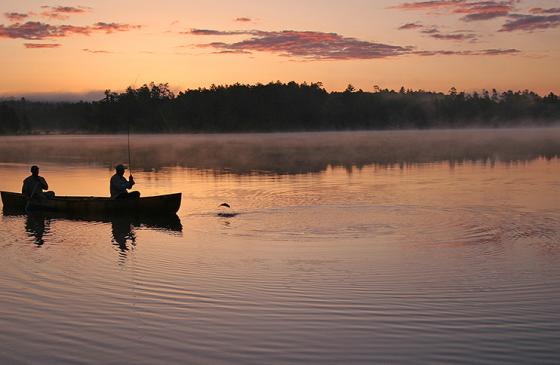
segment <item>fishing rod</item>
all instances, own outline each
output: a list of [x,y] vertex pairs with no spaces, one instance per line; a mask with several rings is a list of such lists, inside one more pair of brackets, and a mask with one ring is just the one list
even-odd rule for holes
[[128,157],[128,163],[129,175],[133,174],[132,173],[131,162],[131,158],[130,139],[130,120],[128,117],[127,130],[127,139]]
[[[131,158],[130,139],[130,121],[131,117],[127,118],[127,139],[128,159],[128,164],[129,176],[132,175]],[[136,83],[139,76],[139,74],[137,74],[133,84],[133,88],[136,89]]]

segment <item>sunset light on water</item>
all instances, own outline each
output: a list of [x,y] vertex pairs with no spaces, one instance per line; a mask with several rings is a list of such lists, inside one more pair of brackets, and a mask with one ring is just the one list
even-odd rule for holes
[[6,0],[0,4],[0,192],[0,364],[560,364],[560,134],[560,4],[559,0],[310,1],[95,1],[50,3]]

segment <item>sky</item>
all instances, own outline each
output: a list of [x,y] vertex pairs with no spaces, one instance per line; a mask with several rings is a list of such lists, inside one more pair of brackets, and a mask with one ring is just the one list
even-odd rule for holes
[[397,89],[401,87],[448,92],[451,87],[468,91],[496,88],[500,90],[533,90],[541,94],[560,92],[560,0],[500,0],[494,1],[460,0],[405,1],[388,0],[344,0],[225,1],[220,0],[120,1],[59,1],[3,0],[0,4],[0,96],[34,96],[38,98],[95,98],[106,89],[117,91],[151,82],[168,83],[175,90],[236,83],[266,83],[272,81],[322,82],[326,90],[344,90],[348,84],[371,92],[376,85],[382,88]]

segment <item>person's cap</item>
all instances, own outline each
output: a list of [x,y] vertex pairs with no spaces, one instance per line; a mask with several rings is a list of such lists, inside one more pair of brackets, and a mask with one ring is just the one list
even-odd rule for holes
[[117,170],[126,170],[127,168],[127,167],[121,164],[118,165],[114,168]]

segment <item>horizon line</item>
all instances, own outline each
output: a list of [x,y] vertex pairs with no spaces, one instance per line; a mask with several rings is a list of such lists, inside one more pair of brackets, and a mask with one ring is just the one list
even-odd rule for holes
[[[137,89],[143,86],[152,84],[159,85],[170,84],[168,83],[159,83],[152,82],[148,83],[143,83],[139,86],[130,85],[123,88],[113,90],[109,88],[96,90],[78,91],[40,91],[18,92],[0,92],[0,102],[7,101],[14,101],[24,98],[27,100],[37,102],[89,102],[101,100],[104,97],[106,89],[117,93],[123,93],[130,87]],[[244,83],[240,82],[221,84],[212,83],[206,86],[182,88],[178,87],[170,87],[170,89],[175,95],[181,92],[200,89],[209,89],[213,86],[222,87],[227,87],[235,85],[255,86],[279,83],[284,85],[293,82],[299,85],[308,85],[319,84],[326,91],[330,93],[342,92],[346,89],[327,89],[321,81],[311,82],[298,82],[294,80],[286,82],[281,82],[277,80],[264,83],[259,82],[251,83]],[[379,90],[385,90],[397,92],[402,88],[407,91],[448,94],[456,86],[451,86],[446,91],[440,90],[434,90],[419,88],[408,88],[403,85],[397,88],[383,87],[374,84],[370,89],[354,88],[355,91],[369,92],[373,93]],[[458,93],[472,94],[487,91],[491,92],[495,89],[499,94],[505,92],[518,92],[529,91],[542,97],[551,94],[557,94],[551,90],[543,93],[537,92],[528,88],[513,89],[487,88],[478,88],[476,89],[461,90],[457,89]],[[347,87],[353,85],[349,82]]]

